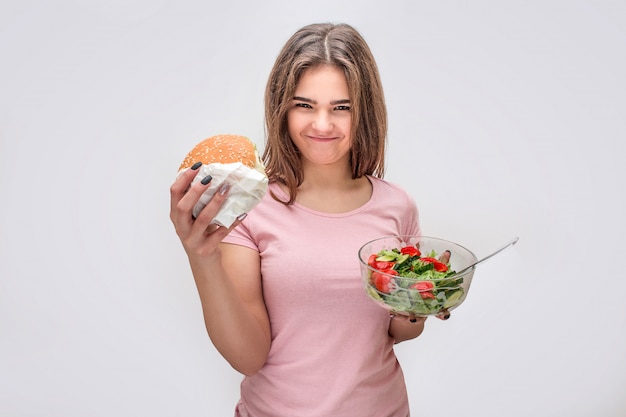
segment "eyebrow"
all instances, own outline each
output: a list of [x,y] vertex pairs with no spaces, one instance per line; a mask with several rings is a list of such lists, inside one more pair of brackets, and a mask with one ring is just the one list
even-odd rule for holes
[[[297,96],[296,96],[292,98],[295,100],[302,101],[307,103],[314,104],[318,104],[316,101],[308,98]],[[344,104],[349,104],[351,100],[347,99],[341,99],[337,100],[334,100],[330,102],[331,105]]]

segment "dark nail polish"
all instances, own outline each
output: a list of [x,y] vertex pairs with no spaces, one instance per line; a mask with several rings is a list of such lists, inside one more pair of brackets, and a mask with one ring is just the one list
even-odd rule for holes
[[192,170],[196,170],[198,169],[202,166],[202,162],[196,162],[196,163],[192,165],[190,169]]
[[208,175],[202,179],[201,182],[203,185],[207,185],[212,179],[212,176],[210,175]]
[[409,321],[413,323],[414,323],[418,320],[415,318],[410,318]]
[[244,213],[240,215],[237,218],[238,221],[242,221],[246,218],[247,214],[248,213]]

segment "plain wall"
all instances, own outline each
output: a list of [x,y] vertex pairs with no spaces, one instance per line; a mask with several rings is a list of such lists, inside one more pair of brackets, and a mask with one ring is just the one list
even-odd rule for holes
[[387,179],[406,188],[418,202],[424,234],[460,242],[481,257],[517,235],[520,243],[479,267],[466,302],[445,322],[430,318],[421,338],[398,345],[397,352],[405,372],[413,415],[427,417],[477,416],[618,417],[626,416],[626,280],[619,261],[625,250],[626,6],[622,1],[362,1],[346,2],[141,0],[11,1],[0,4],[0,415],[60,417],[123,416],[232,416],[241,378],[216,352],[204,330],[200,305],[186,257],[169,220],[169,189],[183,156],[197,141],[221,132],[247,135],[263,147],[263,93],[268,73],[281,45],[299,27],[316,21],[349,22],[363,33],[377,58],[385,88],[390,120]]

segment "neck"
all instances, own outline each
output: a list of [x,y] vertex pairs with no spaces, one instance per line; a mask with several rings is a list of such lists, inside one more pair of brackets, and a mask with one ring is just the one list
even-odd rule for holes
[[315,189],[322,189],[326,190],[333,189],[341,189],[353,186],[354,182],[350,167],[346,164],[324,165],[305,165],[303,166],[304,178],[303,182],[299,188],[308,190]]
[[339,213],[351,211],[365,204],[370,199],[372,187],[369,181],[365,176],[357,179],[352,179],[351,171],[346,163],[341,165],[325,165],[303,166],[304,172],[304,180],[298,189],[296,200],[300,204],[315,210],[331,213]]

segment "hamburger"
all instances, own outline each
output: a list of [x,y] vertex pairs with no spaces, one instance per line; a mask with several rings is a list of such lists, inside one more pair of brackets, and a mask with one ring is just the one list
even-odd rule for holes
[[196,144],[183,160],[179,168],[179,174],[198,162],[203,163],[191,184],[201,181],[206,175],[211,175],[212,179],[207,188],[194,208],[192,213],[195,218],[205,206],[217,190],[226,182],[230,187],[227,198],[211,223],[229,228],[240,214],[247,213],[263,199],[268,187],[268,179],[261,161],[255,144],[247,137],[233,134],[223,134],[210,137]]

